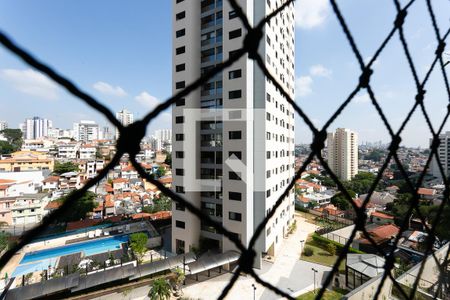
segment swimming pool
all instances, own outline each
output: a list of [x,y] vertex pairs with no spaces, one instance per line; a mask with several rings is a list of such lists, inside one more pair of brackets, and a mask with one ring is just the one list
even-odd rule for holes
[[54,258],[75,253],[82,252],[87,256],[114,250],[120,249],[122,243],[127,242],[129,238],[128,235],[120,235],[122,236],[117,236],[78,243],[76,243],[59,247],[32,252],[26,253],[22,260],[21,259],[20,265],[38,261],[46,259]]

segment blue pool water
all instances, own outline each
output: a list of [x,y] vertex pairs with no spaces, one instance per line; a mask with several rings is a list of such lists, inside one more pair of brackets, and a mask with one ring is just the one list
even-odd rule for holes
[[80,252],[84,252],[85,256],[101,253],[114,250],[120,249],[121,244],[128,241],[128,235],[121,235],[108,238],[100,239],[78,243],[68,245],[54,248],[27,253],[23,258],[20,263],[21,265],[42,260],[47,259],[55,258],[66,255]]

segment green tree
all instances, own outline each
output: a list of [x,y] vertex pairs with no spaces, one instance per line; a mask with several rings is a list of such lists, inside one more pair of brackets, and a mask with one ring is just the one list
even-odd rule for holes
[[172,201],[170,197],[161,194],[160,193],[159,198],[154,198],[153,201],[153,205],[143,207],[142,211],[146,213],[155,213],[161,211],[166,211],[171,210],[172,206]]
[[170,166],[172,166],[172,158],[171,153],[168,153],[167,151],[166,156],[165,163]]
[[23,142],[22,136],[23,134],[21,130],[19,129],[14,129],[8,128],[1,131],[0,130],[0,134],[4,136],[9,144],[15,149],[14,151],[21,149]]
[[[84,218],[88,212],[92,212],[97,205],[94,201],[96,194],[92,192],[88,191],[81,197],[77,199],[73,203],[69,211],[65,212],[64,214],[57,217],[58,222],[64,222],[77,221]],[[55,201],[63,203],[66,201],[70,194],[61,198]]]
[[6,141],[0,141],[0,154],[9,154],[16,151],[16,149],[11,144]]
[[[349,201],[342,193],[339,193],[337,194],[331,198],[331,203],[337,207],[342,210],[346,210],[350,208],[351,206],[350,202]],[[348,190],[349,195],[353,198],[352,199],[356,196],[356,193],[354,191],[350,190]]]
[[156,175],[159,177],[163,177],[166,173],[166,171],[164,167],[160,166],[160,168],[159,166],[156,172]]
[[355,177],[350,180],[343,183],[346,188],[351,190],[358,194],[364,194],[368,193],[369,190],[376,178],[377,177],[373,174],[368,172],[361,172],[357,174],[356,173]]
[[53,173],[59,175],[63,174],[64,173],[77,171],[79,170],[78,165],[78,164],[71,162],[59,163],[61,162],[56,162],[55,164]]
[[155,280],[154,280],[149,291],[148,296],[151,300],[165,300],[170,299],[171,293],[171,287],[168,281],[163,278],[159,278]]
[[9,234],[4,232],[1,232],[0,235],[0,250],[2,250],[8,246],[9,240]]
[[139,233],[134,233],[130,235],[130,246],[132,250],[139,262],[141,262],[143,257],[147,250],[147,244],[148,238],[147,234],[141,232]]

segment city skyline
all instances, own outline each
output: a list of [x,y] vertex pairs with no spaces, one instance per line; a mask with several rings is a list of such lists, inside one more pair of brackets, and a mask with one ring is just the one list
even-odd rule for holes
[[[21,45],[35,53],[39,58],[78,83],[80,87],[100,100],[114,111],[118,111],[125,106],[139,118],[171,95],[170,18],[170,2],[158,3],[158,10],[154,9],[154,4],[143,1],[135,3],[134,7],[125,7],[114,1],[100,1],[90,6],[89,12],[83,8],[87,2],[63,5],[50,0],[27,4],[27,9],[23,9],[24,2],[4,1],[0,4],[0,28],[13,37]],[[302,4],[309,8],[297,14],[296,25],[297,54],[296,65],[296,101],[318,127],[323,125],[357,82],[360,73],[356,63],[327,1],[312,1],[302,0],[297,2],[297,12]],[[66,93],[45,77],[25,65],[0,47],[0,103],[6,103],[12,99],[21,107],[20,111],[6,106],[0,118],[6,120],[11,127],[16,127],[23,117],[36,115],[53,120],[58,127],[69,128],[71,123],[81,119],[93,119],[103,126],[108,123],[103,117]],[[376,95],[394,129],[398,128],[413,103],[415,88],[400,45],[397,39],[375,63],[372,82]],[[391,28],[391,20],[395,17],[395,7],[387,0],[384,6],[373,3],[361,4],[354,0],[339,3],[359,44],[366,60],[370,59],[377,45]],[[331,127],[351,128],[359,132],[361,140],[390,142],[389,138],[366,93],[357,96]],[[415,3],[409,12],[405,33],[415,54],[414,59],[421,79],[430,63],[428,58],[434,52],[436,45],[424,3]],[[430,78],[424,103],[431,116],[432,123],[436,128],[443,117],[442,107],[448,99],[437,90],[442,90],[442,83],[435,70]],[[416,113],[403,133],[403,145],[428,147],[430,135],[422,116]],[[169,128],[171,113],[170,109],[161,114],[158,119],[151,123],[149,132],[162,128]],[[309,143],[312,136],[297,116],[296,143]],[[444,13],[450,9],[448,1],[439,0],[435,2],[438,23],[444,22]],[[114,18],[128,21],[131,30],[125,30],[120,23],[114,24]],[[70,17],[79,14],[84,18],[81,24],[77,18]],[[77,35],[77,42],[67,38],[72,35]],[[334,43],[332,52],[326,45],[330,42]],[[366,22],[365,26],[359,26],[362,21]]]

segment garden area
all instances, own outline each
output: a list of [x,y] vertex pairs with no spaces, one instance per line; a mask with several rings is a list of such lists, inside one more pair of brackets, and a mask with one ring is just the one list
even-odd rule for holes
[[[339,253],[343,249],[343,245],[331,240],[325,238],[315,233],[309,236],[304,246],[303,251],[301,257],[302,260],[319,264],[332,267],[338,258]],[[343,259],[339,266],[339,273],[345,273],[345,259]],[[348,253],[363,253],[363,252],[350,248]]]
[[[337,300],[342,298],[343,294],[339,293],[340,292],[330,290],[326,290],[324,294],[321,299],[328,300]],[[306,293],[297,297],[297,300],[313,300],[315,299],[317,294],[319,291],[319,289],[316,289],[316,290]]]

